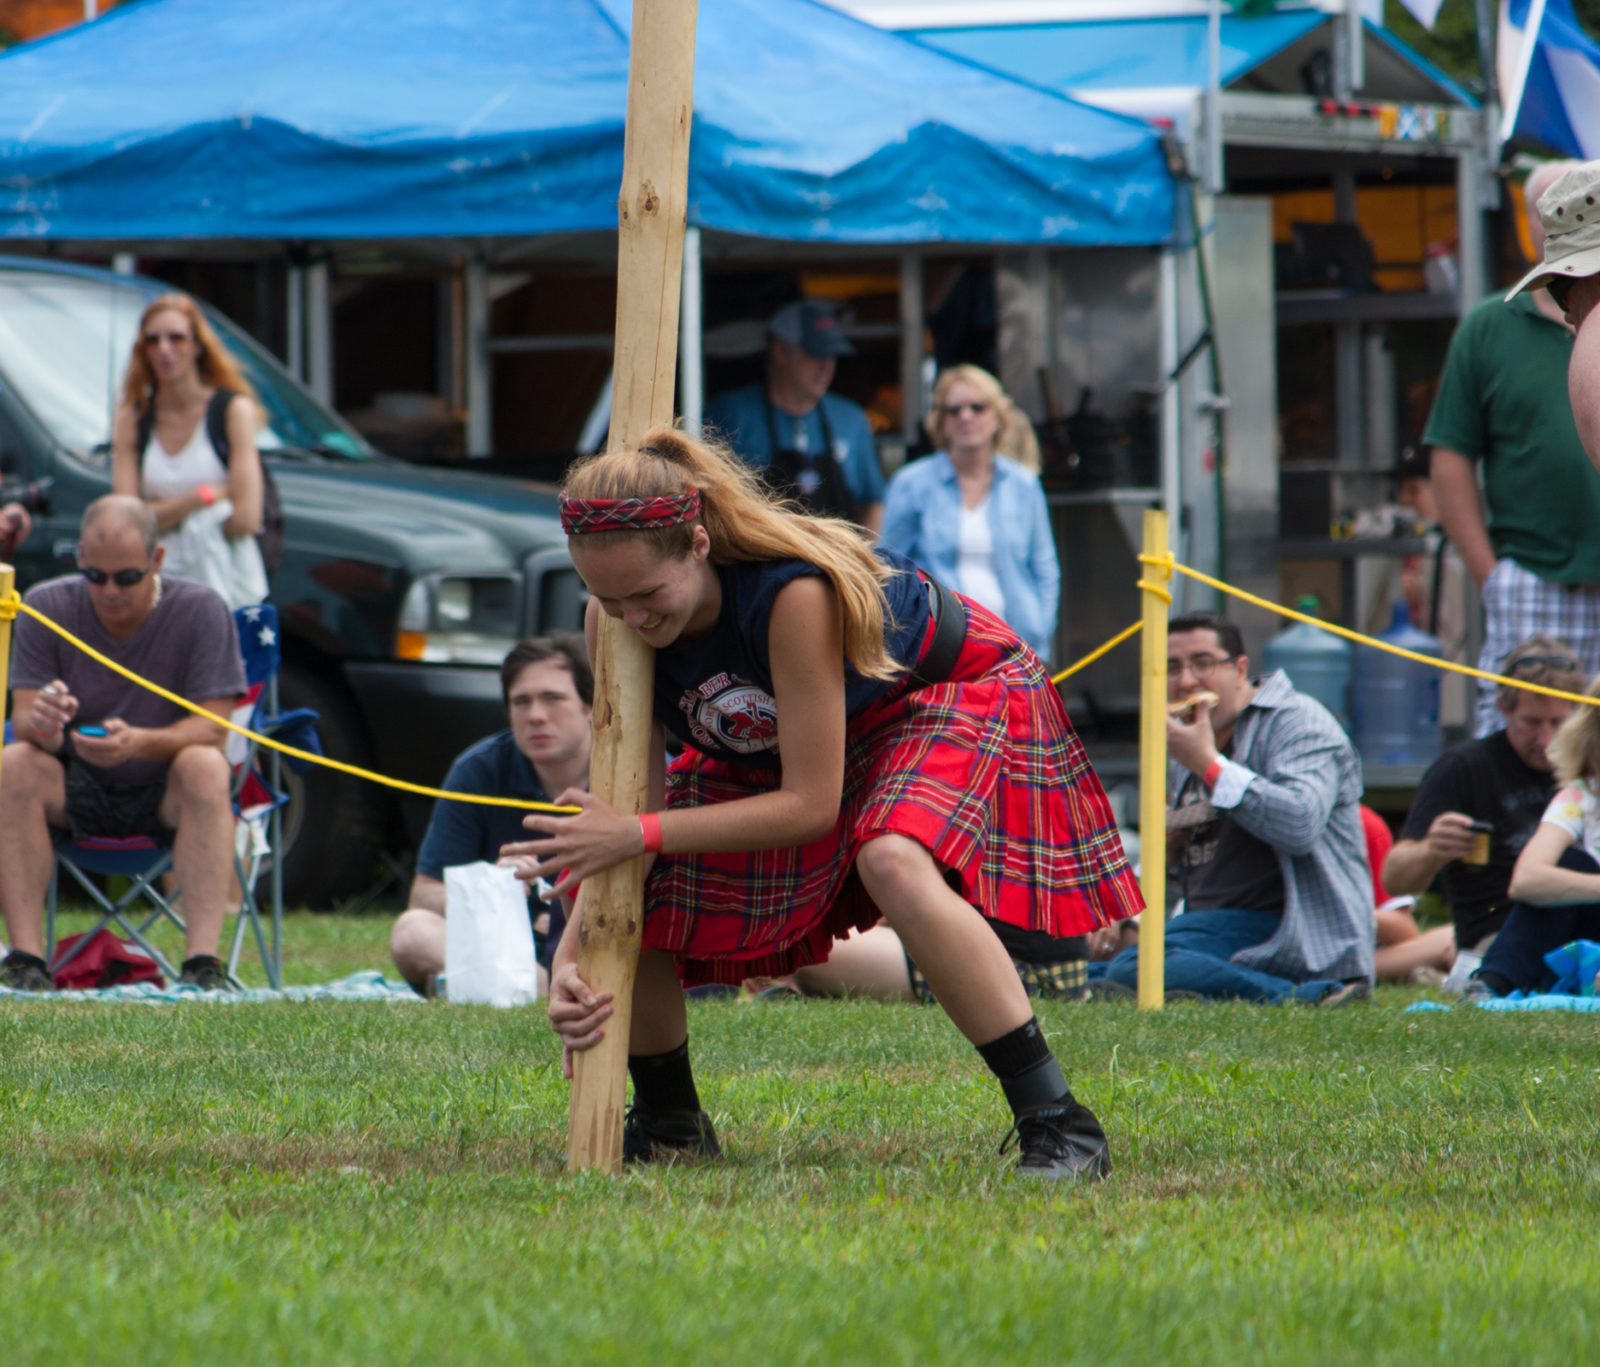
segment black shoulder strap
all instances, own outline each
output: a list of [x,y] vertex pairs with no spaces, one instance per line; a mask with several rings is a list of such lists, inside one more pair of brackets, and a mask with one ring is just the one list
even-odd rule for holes
[[235,396],[234,391],[218,388],[213,394],[208,404],[205,421],[208,438],[225,469],[229,463],[230,448],[227,430],[227,414],[229,405]]
[[154,399],[152,395],[148,404],[138,415],[136,434],[136,456],[141,463],[148,446],[154,425]]

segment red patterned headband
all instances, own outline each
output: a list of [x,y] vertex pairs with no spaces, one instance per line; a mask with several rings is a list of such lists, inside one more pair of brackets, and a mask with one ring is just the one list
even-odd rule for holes
[[682,525],[700,516],[702,505],[699,489],[692,489],[682,494],[644,498],[606,499],[584,500],[561,495],[559,503],[562,528],[568,536],[605,532],[654,530]]

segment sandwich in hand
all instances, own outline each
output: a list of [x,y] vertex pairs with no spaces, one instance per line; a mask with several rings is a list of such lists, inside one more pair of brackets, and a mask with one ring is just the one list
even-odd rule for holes
[[1191,717],[1196,708],[1203,706],[1209,709],[1216,707],[1220,700],[1217,694],[1208,690],[1201,690],[1186,698],[1169,703],[1168,710],[1170,715],[1187,718]]

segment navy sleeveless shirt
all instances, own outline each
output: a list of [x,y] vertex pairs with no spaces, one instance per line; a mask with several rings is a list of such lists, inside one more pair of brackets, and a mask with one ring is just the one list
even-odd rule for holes
[[[776,706],[769,659],[769,622],[774,599],[782,588],[802,575],[826,576],[816,565],[799,559],[731,563],[716,567],[722,590],[722,608],[716,623],[704,636],[656,651],[653,714],[676,739],[714,757],[751,766],[772,767],[779,763]],[[916,664],[931,615],[926,590],[911,561],[897,552],[877,547],[875,554],[897,572],[884,587],[889,609],[884,642],[890,657],[908,667]],[[901,680],[863,679],[846,660],[844,670],[846,715],[850,720],[900,684]]]

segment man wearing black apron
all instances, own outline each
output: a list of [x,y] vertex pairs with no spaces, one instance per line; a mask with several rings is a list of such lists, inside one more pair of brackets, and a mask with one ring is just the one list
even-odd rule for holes
[[869,422],[859,406],[829,391],[838,357],[855,353],[830,308],[815,301],[801,301],[781,308],[768,323],[767,380],[717,397],[708,407],[707,424],[777,488],[813,512],[856,520],[875,534],[881,524],[884,483]]

